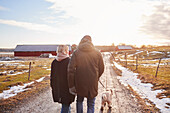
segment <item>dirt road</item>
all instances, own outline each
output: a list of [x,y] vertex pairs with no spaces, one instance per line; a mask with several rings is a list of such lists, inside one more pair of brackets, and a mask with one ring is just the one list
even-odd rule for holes
[[[106,54],[102,57],[104,58],[105,66],[105,71],[101,78],[100,79],[102,83],[106,86],[107,84],[107,88],[111,88],[113,91],[112,109],[110,110],[104,109],[103,113],[143,113],[142,112],[141,106],[137,103],[137,100],[133,97],[131,96],[130,91],[128,91],[125,87],[121,85],[117,79],[117,76],[113,69],[112,70],[111,64],[109,61],[109,55],[106,55]],[[35,97],[31,99],[24,104],[15,109],[14,113],[60,113],[61,105],[57,103],[54,103],[52,99],[51,89],[49,87],[49,89]],[[99,93],[96,99],[95,109],[95,113],[102,113],[100,110],[101,102],[101,95],[104,90],[103,86],[99,83],[99,89],[98,91]],[[71,106],[71,111],[72,113],[76,113],[76,102],[74,102]],[[86,104],[86,100],[85,98],[84,105],[84,113],[86,113],[86,108],[87,110]]]

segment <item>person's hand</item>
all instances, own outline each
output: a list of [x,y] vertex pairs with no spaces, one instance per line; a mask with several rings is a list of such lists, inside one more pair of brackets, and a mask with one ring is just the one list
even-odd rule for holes
[[70,88],[69,87],[69,91],[72,95],[76,95],[76,88],[74,87]]

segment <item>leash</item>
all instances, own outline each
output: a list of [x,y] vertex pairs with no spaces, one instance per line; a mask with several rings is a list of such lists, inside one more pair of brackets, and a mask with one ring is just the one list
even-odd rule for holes
[[100,80],[99,79],[100,84],[106,89],[106,88]]

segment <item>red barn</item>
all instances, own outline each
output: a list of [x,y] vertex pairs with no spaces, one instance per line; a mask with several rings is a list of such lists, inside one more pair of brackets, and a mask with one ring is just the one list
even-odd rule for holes
[[132,50],[132,47],[128,45],[120,45],[116,46],[115,50],[118,51],[128,50]]
[[[56,56],[57,53],[56,53],[58,45],[17,45],[14,51],[14,56],[29,57],[36,56],[40,56],[42,54],[51,54]],[[71,46],[69,45],[68,44],[69,48],[69,52],[71,52]]]

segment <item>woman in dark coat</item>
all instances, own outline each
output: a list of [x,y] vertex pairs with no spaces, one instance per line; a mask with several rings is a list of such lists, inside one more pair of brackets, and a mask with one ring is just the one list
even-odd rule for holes
[[69,113],[70,111],[70,105],[74,100],[75,96],[69,93],[68,83],[67,76],[67,69],[70,58],[69,57],[68,46],[64,45],[59,45],[57,49],[57,55],[56,59],[52,62],[51,67],[51,74],[50,83],[52,90],[52,94],[54,102],[57,102],[62,104],[61,113]]

